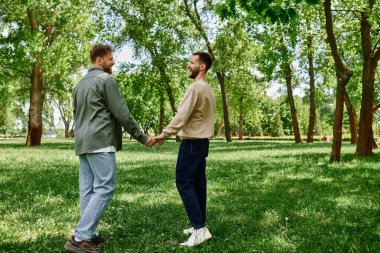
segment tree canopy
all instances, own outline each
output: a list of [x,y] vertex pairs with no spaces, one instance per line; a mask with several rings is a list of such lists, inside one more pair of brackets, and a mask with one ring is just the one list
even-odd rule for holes
[[146,133],[158,133],[167,124],[178,109],[184,90],[191,81],[187,76],[186,64],[193,51],[208,51],[215,61],[208,75],[208,79],[217,96],[217,114],[215,120],[215,135],[231,141],[233,135],[242,140],[247,136],[271,135],[276,136],[291,135],[298,144],[307,134],[307,142],[313,142],[314,136],[333,135],[332,161],[339,161],[341,141],[347,139],[357,146],[357,154],[370,156],[376,145],[374,135],[378,134],[379,128],[373,128],[379,117],[376,113],[380,103],[378,94],[377,65],[380,57],[379,28],[379,3],[372,1],[334,1],[304,0],[278,1],[270,0],[258,1],[236,0],[214,1],[185,0],[181,1],[116,1],[112,0],[56,1],[5,1],[0,7],[0,134],[5,135],[26,135],[28,146],[38,145],[43,129],[54,123],[53,116],[58,110],[67,138],[74,124],[71,115],[71,91],[88,66],[88,51],[94,43],[110,43],[118,50],[127,47],[133,51],[133,61],[120,64],[114,73],[119,81],[120,89],[136,119]]

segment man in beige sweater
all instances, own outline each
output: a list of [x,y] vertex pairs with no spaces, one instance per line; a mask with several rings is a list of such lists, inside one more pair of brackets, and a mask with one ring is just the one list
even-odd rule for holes
[[215,97],[210,85],[205,80],[206,74],[212,63],[212,59],[208,53],[202,52],[194,52],[190,60],[188,66],[188,76],[195,81],[187,88],[181,105],[177,113],[168,126],[163,130],[161,134],[155,137],[156,141],[161,145],[166,137],[177,134],[182,140],[179,150],[176,168],[176,185],[184,205],[192,227],[182,231],[187,235],[191,234],[189,239],[180,245],[192,247],[212,238],[211,234],[206,226],[206,177],[205,170],[209,147],[209,142],[208,138],[213,137],[214,131]]

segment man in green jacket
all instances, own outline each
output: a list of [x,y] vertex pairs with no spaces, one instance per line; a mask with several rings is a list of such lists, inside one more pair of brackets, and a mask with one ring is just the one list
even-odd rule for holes
[[109,45],[98,44],[93,47],[90,53],[92,65],[86,76],[82,78],[73,91],[73,100],[75,127],[75,152],[79,157],[80,162],[79,171],[79,181],[81,216],[73,235],[65,245],[65,249],[70,252],[101,252],[96,246],[105,240],[98,235],[97,226],[101,217],[112,198],[115,187],[115,175],[116,165],[115,152],[122,148],[122,126],[134,138],[149,148],[156,143],[154,139],[145,135],[131,115],[128,108],[120,94],[117,81],[111,74],[114,63],[112,49]]

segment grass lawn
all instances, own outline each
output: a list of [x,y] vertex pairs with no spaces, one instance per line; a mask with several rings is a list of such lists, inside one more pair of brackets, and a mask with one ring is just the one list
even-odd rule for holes
[[[179,247],[179,243],[188,239],[181,231],[189,225],[186,215],[175,186],[175,167],[178,143],[169,140],[159,151],[146,148],[135,141],[124,141],[123,151],[117,153],[117,188],[114,198],[102,219],[99,227],[101,232],[111,238],[101,247],[104,252],[302,252],[380,252],[380,155],[377,151],[374,157],[363,159],[353,156],[356,147],[344,142],[342,153],[342,162],[338,164],[328,164],[332,143],[296,144],[285,141],[236,141],[228,144],[223,141],[211,141],[207,172],[208,180],[208,225],[214,238],[209,242],[191,249]],[[78,159],[74,154],[73,140],[43,140],[43,146],[36,148],[26,148],[22,139],[0,139],[0,252],[64,252],[63,245],[71,234],[79,218]]]

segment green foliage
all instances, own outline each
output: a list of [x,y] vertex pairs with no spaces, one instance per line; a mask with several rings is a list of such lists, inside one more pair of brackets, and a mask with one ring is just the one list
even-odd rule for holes
[[245,114],[244,128],[244,132],[246,136],[263,136],[263,130],[262,125],[260,119],[261,118],[260,115],[261,111],[259,110],[255,110],[257,111],[250,111],[249,113]]
[[280,113],[276,113],[273,119],[273,124],[272,122],[273,127],[271,132],[271,136],[274,137],[282,137],[284,134],[284,132],[281,119]]
[[[167,97],[172,106],[178,107],[182,91],[189,81],[185,75],[186,63],[190,53],[187,48],[191,47],[189,25],[181,16],[181,11],[177,2],[169,1],[116,1],[106,3],[109,10],[110,19],[115,22],[108,22],[112,26],[116,21],[125,24],[118,28],[119,32],[117,35],[113,35],[116,29],[110,29],[108,33],[112,40],[120,46],[128,45],[134,49],[135,53],[135,58],[140,62],[131,68],[122,67],[120,77],[126,78],[124,83],[130,83],[127,94],[131,109],[136,112],[132,115],[139,119],[145,130],[152,129],[157,133],[160,115],[160,98]],[[166,102],[166,116],[174,114],[167,111],[174,111],[174,107],[168,107],[169,102]],[[133,99],[130,98],[133,93]]]
[[[118,50],[125,45],[134,50],[134,66],[120,67],[117,74],[122,92],[133,114],[146,131],[157,132],[161,97],[165,97],[165,124],[170,121],[172,114],[167,97],[170,88],[177,108],[182,94],[189,82],[186,72],[186,63],[192,51],[207,49],[202,36],[207,36],[216,58],[216,62],[208,75],[208,79],[216,94],[217,100],[216,120],[219,121],[223,112],[219,83],[215,75],[218,70],[224,74],[232,130],[238,130],[239,115],[244,115],[244,131],[246,135],[270,135],[273,130],[273,117],[279,113],[285,134],[292,134],[291,118],[284,92],[284,66],[289,63],[293,72],[293,88],[300,88],[304,93],[302,101],[296,97],[296,106],[302,133],[306,133],[309,99],[307,54],[311,49],[314,53],[316,105],[319,115],[318,133],[330,134],[333,122],[336,80],[334,63],[326,39],[321,0],[276,0],[254,1],[250,0],[196,1],[205,33],[201,36],[184,12],[183,2],[169,1],[138,1],[134,0],[120,1],[109,0],[59,1],[16,1],[4,0],[0,6],[0,94],[0,132],[14,132],[16,123],[22,122],[21,127],[27,126],[27,106],[29,102],[30,77],[33,63],[39,61],[43,67],[45,110],[44,119],[52,121],[51,104],[62,109],[61,118],[71,122],[71,90],[80,77],[83,66],[88,65],[88,53],[91,42],[112,42]],[[335,1],[334,23],[341,55],[348,66],[354,70],[354,75],[346,87],[355,108],[358,113],[361,97],[362,55],[360,47],[360,27],[358,12],[366,10],[367,1]],[[370,17],[374,33],[379,29],[380,5],[376,2]],[[33,10],[38,22],[38,29],[31,33],[27,10]],[[280,85],[279,97],[270,97],[265,93],[271,85]],[[375,81],[375,104],[380,103],[379,81]],[[314,40],[313,47],[309,50],[306,43],[308,36]],[[50,38],[45,38],[49,25],[54,26]],[[373,45],[377,44],[377,36],[372,36]],[[45,128],[51,127],[46,121]],[[346,123],[344,133],[348,130]]]
[[223,18],[231,17],[232,16],[236,16],[237,3],[241,9],[250,14],[256,14],[260,16],[273,22],[287,22],[291,19],[297,15],[296,8],[291,5],[289,1],[279,1],[267,0],[263,1],[231,0],[227,0],[226,4],[222,4],[218,5],[218,11]]
[[[0,24],[1,31],[0,36],[0,78],[5,80],[15,85],[10,96],[24,107],[27,107],[30,100],[30,92],[32,69],[35,63],[41,66],[43,82],[42,94],[45,99],[53,97],[67,97],[73,85],[73,75],[78,73],[88,62],[88,53],[91,42],[97,31],[93,21],[96,11],[94,0],[74,1],[23,1],[19,0],[13,1],[2,1],[0,8],[1,17]],[[44,111],[45,115],[49,114],[47,110],[52,106],[49,102]],[[51,114],[44,119],[51,119]]]
[[[124,141],[123,151],[117,153],[117,191],[98,227],[109,239],[100,249],[105,252],[113,253],[122,252],[246,252],[377,252],[380,248],[378,211],[380,200],[378,189],[380,177],[378,166],[380,158],[378,152],[370,159],[360,159],[353,156],[354,146],[344,142],[341,164],[329,164],[330,144],[320,142],[298,145],[288,141],[236,141],[228,144],[223,141],[211,141],[209,156],[207,160],[208,196],[207,223],[214,236],[213,240],[192,249],[181,248],[178,244],[188,238],[182,234],[182,229],[189,226],[185,211],[175,186],[175,162],[179,145],[174,141],[167,141],[159,152],[145,147],[135,141]],[[2,191],[0,209],[2,216],[0,223],[0,252],[63,252],[63,246],[72,233],[79,218],[78,159],[74,154],[73,140],[44,140],[45,145],[34,149],[25,148],[22,140],[1,139],[0,180]]]
[[315,135],[319,135],[319,136],[323,135],[324,132],[322,126],[320,118],[320,113],[318,112],[316,112],[315,124],[314,129],[314,133]]
[[149,130],[157,132],[159,120],[159,114],[160,94],[157,86],[164,85],[160,83],[160,78],[157,74],[151,67],[146,65],[142,66],[140,70],[129,73],[127,64],[121,68],[121,73],[117,75],[122,96],[124,97],[131,113],[138,123],[139,123],[147,134]]

